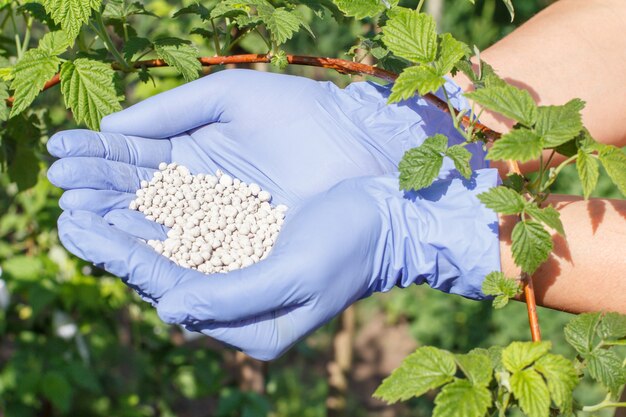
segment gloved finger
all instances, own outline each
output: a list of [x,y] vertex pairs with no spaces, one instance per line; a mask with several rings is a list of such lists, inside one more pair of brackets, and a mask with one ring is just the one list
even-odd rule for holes
[[104,117],[101,122],[101,131],[106,132],[116,132],[131,135],[155,138],[166,138],[210,123],[224,121],[225,111],[232,98],[243,99],[237,92],[241,89],[242,73],[246,70],[228,70],[215,73],[144,100],[124,110]]
[[383,105],[387,105],[388,98],[391,91],[390,85],[383,85],[370,81],[363,82],[355,82],[351,83],[342,90],[350,96],[358,100],[362,103],[374,103]]
[[205,275],[201,277],[193,278],[177,286],[165,294],[159,304],[161,317],[167,317],[167,322],[172,323],[186,324],[201,321],[230,321],[241,320],[260,315],[302,302],[299,296],[298,285],[292,283],[289,278],[290,268],[279,260],[269,257],[265,260],[247,267],[224,274]]
[[85,211],[66,211],[59,218],[58,223],[59,237],[64,246],[75,255],[98,266],[119,277],[132,288],[156,301],[160,299],[167,291],[185,281],[199,276],[206,277],[202,273],[189,269],[181,268],[165,257],[160,255],[145,243],[106,222],[103,218],[93,213]]
[[104,219],[110,224],[127,233],[139,238],[146,240],[165,240],[167,237],[167,227],[146,218],[144,214],[134,210],[126,209],[119,209],[110,211],[104,215]]
[[[200,332],[244,352],[253,358],[266,361],[275,359],[282,355],[289,347],[321,325],[325,321],[321,321],[312,304],[300,306],[294,306],[266,313],[249,319],[232,322],[221,322],[189,324],[185,326],[188,330]],[[168,323],[168,317],[162,314],[160,302],[157,306],[157,311],[162,320]]]
[[131,201],[137,197],[134,193],[129,193],[110,190],[76,189],[72,189],[63,193],[59,201],[59,206],[64,210],[81,210],[90,211],[102,216],[112,210],[128,208]]
[[139,137],[127,136],[115,133],[104,133],[87,130],[78,129],[58,132],[50,138],[47,144],[47,148],[50,154],[58,158],[73,157],[96,157],[151,168],[157,168],[160,162],[170,162],[171,156],[171,144],[169,140],[155,139],[150,139]]
[[52,184],[60,188],[69,189],[86,188],[100,190],[112,190],[133,193],[139,188],[142,180],[150,181],[156,169],[139,167],[125,163],[98,158],[80,157],[71,157],[58,160],[48,169],[48,178]]

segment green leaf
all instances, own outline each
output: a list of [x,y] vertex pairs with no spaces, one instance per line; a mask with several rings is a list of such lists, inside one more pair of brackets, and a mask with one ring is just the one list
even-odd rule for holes
[[477,386],[466,380],[458,379],[444,387],[441,392],[435,399],[435,407],[433,411],[433,417],[484,417],[492,402],[492,397],[490,392],[485,386]]
[[480,60],[481,72],[481,77],[482,85],[487,88],[492,87],[506,87],[507,83],[503,79],[498,76],[493,67],[484,61]]
[[383,41],[387,46],[395,55],[416,63],[430,63],[436,59],[437,49],[437,41],[436,24],[432,16],[408,9],[404,8],[396,8],[392,16],[383,28]]
[[10,110],[8,106],[6,101],[9,97],[8,87],[5,82],[0,81],[0,122],[5,121],[9,118]]
[[[255,21],[259,21],[256,19],[250,19],[254,17],[251,13],[256,9],[257,13],[260,13],[260,10],[273,10],[274,6],[269,1],[265,0],[220,0],[211,11],[210,18],[213,19],[224,17],[228,17],[235,18],[240,28],[246,24]],[[243,21],[239,19],[243,17]]]
[[[154,17],[158,17],[157,15],[145,9],[144,5],[138,1],[132,2],[121,0],[108,0],[102,15],[106,19],[111,19],[122,20],[134,15],[145,15]],[[203,6],[196,5],[198,8]],[[175,15],[172,17],[176,17],[176,13]]]
[[517,399],[522,410],[528,417],[549,417],[550,397],[549,390],[544,380],[538,372],[532,368],[514,373],[511,377],[510,382],[512,392]]
[[47,81],[53,77],[56,73],[60,63],[60,59],[36,48],[27,51],[16,65],[13,71],[14,77],[10,86],[14,91],[14,101],[10,115],[12,117],[20,113],[27,108],[31,104],[42,89]]
[[438,175],[443,163],[443,157],[442,153],[445,152],[448,140],[444,135],[438,134],[432,137],[427,138],[421,146],[411,149],[405,153],[399,164],[400,178],[399,176],[401,189],[410,190],[419,190],[432,184]]
[[11,180],[16,183],[19,191],[23,191],[36,185],[40,169],[39,164],[39,160],[36,155],[34,146],[19,142],[16,146],[14,154],[9,162],[8,173]]
[[524,272],[531,274],[543,263],[547,260],[553,248],[553,243],[550,235],[544,228],[541,223],[526,220],[518,222],[514,228],[512,234],[512,252],[516,265],[520,266]]
[[295,12],[291,12],[282,7],[281,8],[277,8],[267,14],[263,13],[259,13],[260,17],[262,18],[270,32],[272,40],[279,45],[283,44],[295,34],[303,23],[302,17]]
[[493,369],[498,370],[504,370],[502,363],[502,353],[504,349],[500,346],[490,346],[487,350],[487,354],[489,355]]
[[577,139],[575,138],[553,149],[559,154],[568,157],[568,158],[572,156],[577,154],[578,150]]
[[502,0],[510,14],[511,18],[511,22],[513,22],[515,14],[514,6],[513,5],[512,0]]
[[485,295],[490,295],[496,297],[493,302],[493,307],[497,309],[501,308],[508,304],[508,301],[513,298],[521,292],[521,288],[519,282],[512,278],[508,278],[501,272],[492,272],[485,277],[482,286],[482,290]]
[[527,127],[532,127],[537,119],[537,107],[533,99],[528,91],[519,89],[509,85],[504,86],[487,87],[464,94],[467,98],[474,101],[487,109],[503,114],[505,116],[521,123]]
[[[32,114],[27,117],[23,115],[9,119],[5,125],[6,128],[0,136],[0,140],[4,146],[4,155],[0,156],[0,161],[5,158],[9,180],[17,185],[18,191],[22,191],[31,188],[37,184],[40,170],[40,161],[38,154],[40,147],[40,138],[43,134],[38,126],[42,123],[40,119],[36,114]],[[33,200],[34,209],[38,206],[37,199]],[[8,256],[9,258],[14,259],[14,256]],[[34,262],[33,258],[29,259]]]
[[286,68],[289,64],[288,59],[286,54],[284,50],[279,50],[278,53],[274,54],[271,59],[271,64],[277,67],[282,70]]
[[60,30],[58,31],[50,32],[44,35],[42,39],[39,41],[38,48],[43,51],[50,55],[59,55],[66,51],[69,47],[73,45],[74,41],[65,31]]
[[399,74],[410,66],[409,62],[390,53],[380,60],[377,65],[388,71],[394,72]]
[[609,312],[604,315],[600,324],[598,328],[598,332],[600,336],[603,340],[613,339],[617,339],[626,337],[626,315],[613,312]]
[[426,139],[420,146],[433,151],[441,153],[445,153],[447,149],[448,139],[445,135],[437,134],[433,136]]
[[[587,153],[600,152],[606,149],[611,145],[605,145],[598,142],[594,139],[586,128],[583,128],[579,135],[575,139],[575,145],[577,145]],[[574,152],[572,155],[576,153]]]
[[44,267],[40,258],[35,258],[27,256],[18,255],[6,260],[2,264],[3,273],[5,273],[13,279],[23,281],[35,281],[43,275]]
[[11,66],[7,66],[9,67],[4,67],[0,68],[0,80],[7,82],[12,80],[13,78],[13,67]]
[[52,17],[55,23],[59,24],[64,31],[72,38],[76,38],[83,24],[87,23],[93,10],[98,10],[101,4],[102,0],[43,0],[43,4],[46,10]]
[[152,47],[152,43],[149,39],[141,37],[130,37],[123,47],[122,52],[124,53],[124,57],[127,61],[131,61],[136,53],[145,51],[147,49]]
[[561,106],[539,106],[535,129],[538,134],[543,137],[546,148],[547,147],[553,148],[565,143],[578,135],[583,127],[580,111],[584,108],[585,103],[579,99],[574,99]]
[[526,203],[523,197],[512,189],[502,186],[498,186],[492,188],[485,192],[478,194],[478,199],[487,207],[499,213],[511,215],[521,213],[524,208]]
[[457,354],[455,357],[460,368],[473,385],[487,387],[493,378],[493,370],[490,357],[486,351],[475,350],[470,352],[467,354]]
[[595,333],[601,317],[601,313],[585,313],[577,316],[573,319],[565,326],[564,333],[566,341],[576,349],[580,354],[587,354],[593,349]]
[[519,193],[523,191],[526,181],[526,179],[521,175],[514,173],[509,173],[503,180],[503,185]]
[[626,384],[626,371],[620,358],[614,350],[597,349],[590,353],[586,358],[590,376],[610,390],[613,395],[617,395],[622,385]]
[[453,38],[451,34],[447,33],[440,35],[439,55],[434,64],[434,66],[438,75],[443,76],[449,73],[462,58],[470,54],[469,46]]
[[66,361],[66,366],[64,369],[72,383],[92,393],[99,393],[101,389],[100,383],[93,369],[91,369],[81,362],[77,361],[70,361],[68,364]]
[[199,16],[203,21],[208,21],[210,18],[210,10],[202,4],[198,3],[194,3],[190,5],[182,8],[175,12],[172,17],[176,18],[182,15],[189,14],[195,14]]
[[614,146],[606,146],[599,154],[599,159],[612,181],[618,188],[622,194],[626,196],[626,154],[620,149]]
[[408,99],[414,96],[416,91],[421,95],[436,91],[445,84],[445,80],[442,76],[438,75],[432,67],[426,66],[413,66],[404,70],[396,80],[392,88],[392,92],[389,98],[389,103],[392,103]]
[[478,75],[474,72],[473,68],[472,63],[469,59],[465,59],[460,61],[456,64],[456,70],[460,71],[468,77],[475,87],[478,81]]
[[159,58],[164,60],[167,64],[176,68],[186,81],[191,81],[199,78],[199,72],[202,68],[200,62],[198,61],[199,53],[195,47],[181,40],[168,38],[156,41],[154,45],[156,53]]
[[393,371],[391,375],[387,377],[374,393],[374,397],[384,400],[389,403],[406,400],[413,397],[417,397],[452,380],[456,371],[456,365],[454,359],[454,355],[449,352],[428,346],[419,348],[413,353],[405,358],[400,367]]
[[557,231],[560,235],[565,236],[564,228],[560,218],[560,214],[555,208],[550,205],[544,208],[541,208],[536,205],[536,203],[532,203],[527,205],[525,210],[527,214],[531,216],[535,219],[543,223],[552,229]]
[[582,186],[584,198],[587,200],[596,187],[599,176],[599,165],[597,159],[583,150],[584,149],[578,149],[578,156],[576,162],[576,167]]
[[[41,312],[53,303],[58,296],[57,292],[42,285],[37,284],[30,287],[28,291],[28,304],[32,309],[33,317],[37,317]],[[43,281],[44,283],[47,281]]]
[[[362,19],[368,17],[373,17],[383,12],[388,7],[392,7],[398,4],[398,0],[387,2],[379,0],[333,0],[333,2],[346,16],[350,16],[358,19]],[[389,6],[388,6],[384,3],[389,3]]]
[[446,151],[445,155],[449,157],[454,163],[455,167],[463,177],[469,179],[472,174],[472,170],[470,162],[472,155],[465,147],[458,145],[454,145],[449,147]]
[[211,31],[201,27],[195,27],[188,33],[199,35],[208,40],[212,41],[214,38],[214,32]]
[[539,359],[535,365],[535,369],[543,375],[547,382],[551,397],[554,402],[564,415],[569,415],[572,411],[572,393],[578,382],[577,372],[572,362],[562,356],[553,354],[547,354]]
[[117,94],[114,83],[114,70],[105,63],[84,58],[80,58],[73,61],[68,61],[63,64],[60,72],[61,82],[61,89],[67,109],[71,108],[77,123],[84,122],[90,129],[97,130],[101,119],[106,115],[121,110],[120,99]]
[[67,413],[71,406],[73,390],[72,387],[63,374],[51,370],[44,375],[41,381],[41,390],[44,396],[57,408],[63,413]]
[[18,11],[27,13],[35,19],[42,23],[46,26],[51,30],[55,30],[60,29],[60,26],[54,22],[52,18],[46,10],[41,2],[26,2],[17,8]]
[[468,76],[474,85],[475,89],[478,89],[488,87],[506,87],[506,82],[499,77],[491,66],[484,61],[480,60],[480,74],[474,73],[472,62],[468,59],[467,59],[457,64],[457,68],[459,69]]
[[513,373],[520,371],[531,365],[540,358],[548,353],[552,346],[551,342],[513,342],[503,350],[502,357],[502,361],[506,369]]
[[539,158],[543,149],[543,139],[533,131],[524,128],[514,129],[504,135],[494,143],[488,153],[487,158],[493,160],[515,160],[523,162]]

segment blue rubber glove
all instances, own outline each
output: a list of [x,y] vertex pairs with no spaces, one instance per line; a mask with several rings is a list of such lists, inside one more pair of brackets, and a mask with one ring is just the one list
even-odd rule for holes
[[410,193],[399,192],[397,175],[362,177],[344,181],[326,191],[298,203],[290,210],[274,247],[266,259],[249,267],[224,274],[207,275],[180,267],[155,252],[145,243],[89,211],[66,211],[59,220],[60,239],[69,250],[120,277],[146,297],[157,300],[158,313],[165,322],[180,324],[193,331],[198,331],[237,348],[258,359],[267,360],[276,358],[297,341],[329,320],[355,301],[377,291],[386,291],[397,285],[402,287],[424,282],[437,289],[474,298],[482,298],[480,287],[484,275],[499,268],[498,224],[496,214],[482,206],[476,195],[498,184],[498,175],[494,169],[479,170],[470,180],[451,178],[438,181],[427,189]]
[[[395,172],[405,151],[422,143],[426,137],[439,133],[449,135],[452,144],[463,140],[453,127],[449,116],[420,98],[390,106],[386,104],[391,89],[372,83],[354,83],[344,90],[329,82],[318,82],[306,78],[245,70],[228,70],[211,75],[158,95],[102,120],[102,133],[79,130],[60,132],[48,141],[49,152],[60,159],[51,168],[48,175],[52,183],[71,192],[65,194],[60,203],[62,208],[70,210],[89,210],[104,214],[113,200],[128,203],[142,180],[150,178],[160,162],[175,162],[187,166],[192,173],[214,173],[218,168],[247,182],[255,182],[273,194],[275,203],[294,204],[347,178]],[[455,105],[460,108],[468,107],[458,87],[449,82],[446,87]],[[471,163],[475,169],[484,167],[484,153],[478,144],[466,147],[475,155]],[[442,173],[446,173],[453,169],[452,161],[446,160]]]

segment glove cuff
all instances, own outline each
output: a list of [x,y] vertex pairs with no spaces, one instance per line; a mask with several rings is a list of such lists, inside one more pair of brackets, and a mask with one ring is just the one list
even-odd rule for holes
[[[406,287],[413,283],[420,284],[424,282],[436,289],[474,299],[486,299],[481,289],[484,278],[491,271],[500,271],[499,231],[497,214],[483,205],[476,196],[497,185],[500,181],[496,169],[483,169],[475,172],[469,180],[460,177],[439,180],[426,189],[410,192],[396,191],[393,197],[382,197],[385,228],[381,243],[384,254],[376,290],[387,291],[394,286]],[[397,189],[397,177],[389,178]]]

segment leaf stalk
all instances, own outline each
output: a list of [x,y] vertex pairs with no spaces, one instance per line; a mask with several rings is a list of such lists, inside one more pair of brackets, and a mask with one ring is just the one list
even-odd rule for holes
[[94,20],[96,24],[91,26],[96,32],[103,42],[106,48],[113,56],[120,67],[119,69],[125,72],[131,72],[135,69],[128,63],[117,49],[114,44],[106,29],[101,12],[94,12],[95,16]]
[[588,412],[594,412],[602,409],[609,408],[626,408],[626,402],[613,402],[608,399],[608,398],[603,401],[597,404],[589,406],[584,406],[581,411]]

